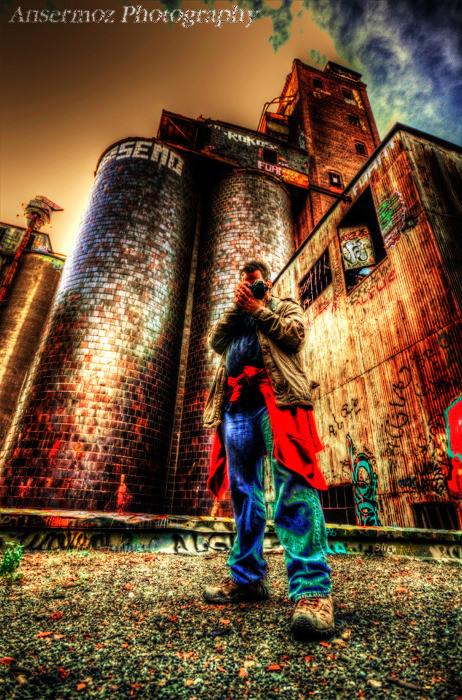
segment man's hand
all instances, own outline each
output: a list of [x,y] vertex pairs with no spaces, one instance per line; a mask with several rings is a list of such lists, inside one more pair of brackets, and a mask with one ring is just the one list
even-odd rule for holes
[[249,288],[251,286],[247,283],[241,282],[236,289],[235,298],[235,303],[244,311],[250,314],[254,313],[259,309],[265,307],[265,299],[259,300],[255,298]]

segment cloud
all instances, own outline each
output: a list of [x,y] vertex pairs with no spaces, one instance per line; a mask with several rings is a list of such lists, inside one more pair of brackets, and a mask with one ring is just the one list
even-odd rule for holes
[[305,8],[310,10],[314,21],[332,37],[337,52],[348,66],[362,73],[382,138],[393,123],[399,121],[460,144],[462,139],[462,14],[459,0],[446,0],[440,4],[418,0],[303,0]]
[[[462,0],[443,0],[437,3],[430,0],[302,0],[302,8],[310,12],[315,23],[332,37],[337,53],[347,65],[361,73],[368,86],[368,93],[382,138],[396,120],[462,145]],[[278,6],[271,0],[238,0],[239,4],[259,9],[261,17],[271,17],[274,32],[269,39],[275,50],[288,41],[292,26],[294,0],[279,0]],[[319,56],[311,49],[310,62],[319,66]]]

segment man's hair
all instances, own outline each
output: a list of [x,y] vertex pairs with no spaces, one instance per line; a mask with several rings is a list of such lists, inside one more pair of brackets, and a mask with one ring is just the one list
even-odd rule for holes
[[255,260],[250,260],[243,265],[240,271],[241,278],[243,274],[250,273],[254,272],[258,270],[262,273],[262,276],[265,281],[271,281],[271,271],[267,264],[261,261]]

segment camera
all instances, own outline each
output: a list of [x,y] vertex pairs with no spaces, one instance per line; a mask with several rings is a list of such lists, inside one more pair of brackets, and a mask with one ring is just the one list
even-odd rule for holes
[[256,281],[249,287],[255,299],[259,300],[263,299],[267,291],[267,286],[264,281],[260,279]]

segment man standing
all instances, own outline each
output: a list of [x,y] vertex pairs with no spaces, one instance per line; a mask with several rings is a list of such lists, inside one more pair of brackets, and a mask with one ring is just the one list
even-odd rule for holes
[[290,627],[296,636],[328,637],[334,630],[333,606],[331,596],[330,568],[327,564],[327,543],[325,521],[316,489],[326,489],[327,485],[317,463],[316,452],[324,449],[317,435],[312,409],[311,390],[315,383],[306,378],[302,349],[305,342],[305,323],[302,308],[291,299],[280,300],[271,296],[270,269],[261,261],[249,261],[241,268],[241,281],[236,290],[235,304],[214,327],[210,335],[210,346],[222,356],[204,413],[204,425],[216,428],[208,486],[215,497],[221,497],[229,484],[235,517],[237,534],[228,561],[232,576],[219,585],[206,588],[203,596],[210,603],[224,603],[266,599],[269,595],[265,580],[267,565],[263,557],[263,540],[266,524],[263,477],[263,457],[266,452],[270,461],[275,493],[273,518],[278,537],[284,549],[289,583],[289,597],[295,604]]

